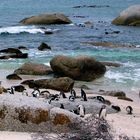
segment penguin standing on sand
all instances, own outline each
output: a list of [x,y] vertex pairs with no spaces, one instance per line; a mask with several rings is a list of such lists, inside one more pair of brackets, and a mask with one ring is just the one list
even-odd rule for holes
[[35,87],[33,92],[31,93],[33,97],[37,97],[36,98],[40,96],[40,90],[39,89]]
[[83,101],[87,101],[87,99],[85,91],[81,88],[81,97]]
[[99,112],[99,118],[101,119],[105,119],[107,114],[106,106],[104,105],[103,104]]
[[76,93],[74,89],[73,90],[72,88],[70,92],[73,97],[76,98]]
[[78,109],[80,117],[84,117],[85,115],[85,107],[82,105],[78,105]]
[[22,95],[28,96],[27,90],[25,88],[22,93]]
[[64,97],[62,98],[67,98],[64,92],[62,91],[60,91],[60,96]]
[[69,96],[69,100],[73,102],[74,102],[76,97],[76,93],[74,89],[71,89],[70,93],[72,94]]
[[14,90],[15,90],[14,86],[12,86],[9,92],[10,94],[14,94]]
[[61,109],[65,109],[63,104],[61,102],[60,107]]
[[126,109],[127,112],[130,116],[132,114],[133,108],[131,106],[127,106]]

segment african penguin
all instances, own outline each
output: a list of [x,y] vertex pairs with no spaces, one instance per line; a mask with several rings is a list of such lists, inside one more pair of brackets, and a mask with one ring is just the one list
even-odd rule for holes
[[130,106],[127,106],[126,109],[127,113],[131,115],[133,110],[134,109]]
[[61,109],[65,109],[63,104],[61,102],[60,107]]
[[31,93],[33,97],[37,97],[36,98],[40,96],[40,90],[39,89],[35,87],[33,92]]
[[75,101],[75,97],[71,95],[69,97],[69,101],[75,102],[73,101]]
[[85,91],[81,88],[81,97],[83,101],[87,101],[87,99]]
[[14,94],[14,91],[15,89],[13,85],[10,89],[9,93],[12,94]]
[[118,112],[121,111],[120,107],[118,106],[112,105],[111,108],[112,108]]
[[84,117],[85,115],[85,107],[82,105],[78,105],[78,108],[80,117]]
[[60,96],[64,97],[62,98],[67,98],[64,92],[62,91],[60,91]]
[[73,90],[72,88],[70,92],[72,97],[73,95],[75,99],[76,97],[76,93],[74,89]]
[[28,96],[27,90],[25,88],[22,93],[22,95]]
[[104,119],[106,118],[107,112],[105,104],[104,106],[103,104],[99,112],[99,118]]

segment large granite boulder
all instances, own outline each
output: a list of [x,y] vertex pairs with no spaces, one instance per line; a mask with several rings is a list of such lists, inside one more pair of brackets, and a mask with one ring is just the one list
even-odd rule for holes
[[51,73],[52,73],[52,69],[48,66],[43,64],[32,63],[30,62],[28,63],[23,64],[20,68],[19,68],[14,71],[15,74],[19,74],[30,75],[47,75]]
[[28,25],[31,24],[38,24],[42,25],[43,24],[48,24],[46,25],[51,24],[70,24],[71,22],[72,21],[63,14],[61,13],[54,13],[52,14],[43,14],[35,16],[34,16],[27,18],[24,19],[20,21],[20,23]]
[[67,92],[71,90],[69,89],[72,89],[74,84],[74,82],[71,78],[67,77],[62,77],[58,78],[46,79],[37,80],[28,82],[29,87],[32,88],[36,87],[38,88],[51,89],[61,91]]
[[75,129],[68,126],[71,124],[76,124],[75,126],[82,122],[81,118],[74,114],[68,111],[56,108],[49,104],[41,101],[35,98],[19,95],[2,94],[1,96],[0,94],[0,131],[12,131],[31,132],[68,132],[72,129]]
[[121,12],[119,16],[112,21],[112,24],[119,25],[134,26],[140,26],[140,5],[135,5],[128,7],[128,8]]
[[73,79],[78,80],[87,81],[91,81],[97,78],[102,76],[106,71],[106,66],[101,63],[95,60],[93,57],[83,56],[78,57],[74,58],[65,56],[55,56],[50,62],[51,67],[53,70],[55,74],[62,76],[67,76]]

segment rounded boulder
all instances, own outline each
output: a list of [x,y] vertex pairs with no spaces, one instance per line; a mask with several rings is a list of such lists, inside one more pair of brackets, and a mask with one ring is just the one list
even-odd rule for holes
[[70,24],[71,22],[72,21],[63,14],[61,13],[53,13],[51,14],[43,14],[39,15],[26,18],[20,21],[20,23],[27,25],[34,24],[34,25],[38,25],[47,24],[45,25],[54,24]]
[[135,5],[128,7],[128,8],[121,12],[119,16],[112,21],[112,24],[118,25],[133,26],[140,26],[140,5]]
[[103,64],[96,60],[92,57],[86,56],[75,57],[75,58],[64,56],[55,56],[50,62],[51,67],[56,75],[62,76],[66,76],[71,78],[75,80],[87,81],[91,81],[102,76],[106,72],[106,68]]

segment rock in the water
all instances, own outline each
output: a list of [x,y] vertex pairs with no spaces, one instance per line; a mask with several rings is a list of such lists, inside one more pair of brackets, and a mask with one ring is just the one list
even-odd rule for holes
[[90,45],[99,47],[103,47],[114,48],[136,48],[136,46],[135,45],[127,44],[120,44],[109,42],[82,42],[82,44],[86,45]]
[[13,48],[10,48],[6,49],[0,50],[0,53],[10,53],[21,54],[22,53],[19,49]]
[[69,125],[74,123],[77,125],[81,123],[79,122],[82,122],[81,118],[74,114],[68,111],[56,108],[51,105],[41,101],[35,98],[19,95],[2,94],[1,96],[0,94],[0,131],[8,131],[8,130],[12,131],[31,132],[46,132],[44,133],[51,132],[57,132],[61,133],[64,132],[68,132],[75,129],[76,128],[70,128]]
[[14,71],[15,74],[19,74],[32,75],[47,75],[52,73],[52,69],[50,67],[43,64],[31,63],[26,63],[19,68]]
[[38,48],[38,50],[42,51],[47,50],[51,50],[51,47],[45,43],[44,42],[42,43],[41,44]]
[[51,14],[43,14],[35,16],[34,16],[27,18],[24,19],[20,21],[20,23],[28,25],[29,24],[38,24],[42,25],[43,24],[48,24],[46,25],[51,24],[68,24],[72,23],[70,19],[65,16],[64,14],[60,13],[55,13]]
[[28,58],[28,54],[26,53],[18,53],[20,54],[7,55],[0,56],[0,59],[4,59],[17,58],[23,59]]
[[18,49],[24,50],[28,50],[28,48],[24,46],[19,46]]
[[69,89],[72,89],[74,84],[74,81],[70,78],[66,77],[62,77],[60,78],[46,79],[36,80],[32,82],[29,83],[29,87],[31,88],[36,87],[40,88],[51,89],[61,91],[67,92],[71,90]]
[[84,56],[77,57],[75,58],[64,56],[55,56],[50,62],[51,67],[56,75],[65,76],[67,76],[73,79],[78,80],[87,81],[91,81],[102,76],[106,71],[106,67],[101,63],[97,61],[92,57]]
[[112,24],[119,25],[134,26],[140,26],[140,5],[135,5],[128,7],[128,8],[121,12],[119,16],[112,21]]
[[16,74],[11,74],[5,77],[9,80],[22,80],[22,78]]

